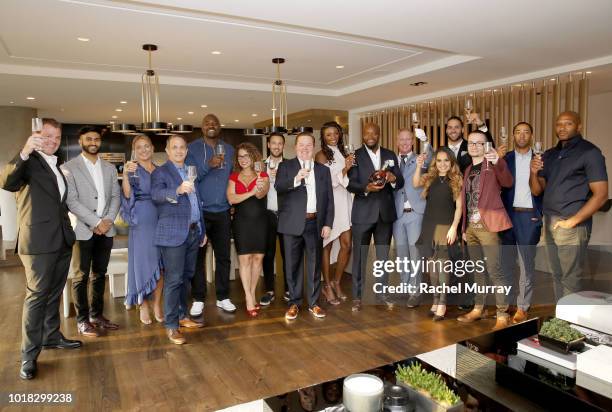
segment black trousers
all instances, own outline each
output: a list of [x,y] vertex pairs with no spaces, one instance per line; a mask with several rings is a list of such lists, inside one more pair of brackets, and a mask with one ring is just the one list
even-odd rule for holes
[[290,296],[289,305],[294,304],[298,306],[302,305],[303,295],[303,287],[305,274],[304,263],[304,251],[306,254],[306,277],[308,306],[312,307],[317,304],[320,292],[321,274],[322,239],[317,228],[317,223],[315,219],[306,221],[304,231],[300,236],[284,234],[283,239],[286,254],[285,258],[285,276],[287,279],[288,290]]
[[72,248],[66,246],[58,252],[45,254],[31,255],[19,255],[24,266],[26,278],[26,294],[23,307],[22,322],[22,342],[21,346],[22,360],[36,360],[42,348],[43,344],[56,342],[61,338],[59,308],[60,300],[66,281],[72,253]]
[[207,245],[198,249],[198,253],[196,261],[195,273],[191,283],[192,289],[192,300],[204,302],[207,292],[206,278],[204,264],[207,246],[212,245],[215,258],[215,287],[217,300],[229,299],[230,258],[231,238],[231,220],[229,210],[217,213],[207,212],[203,212],[205,223],[206,233],[208,240]]
[[[276,253],[276,242],[278,237],[280,245],[280,249],[283,265],[285,260],[285,251],[283,239],[283,235],[277,232],[278,220],[278,214],[270,210],[267,210],[268,228],[266,250],[263,260],[263,267],[265,287],[266,292],[270,291],[275,292],[275,276],[274,265]],[[284,291],[288,290],[287,285],[286,274],[284,277]]]
[[[362,299],[365,280],[365,274],[367,263],[369,246],[372,238],[374,239],[377,260],[387,260],[388,258],[392,233],[392,223],[384,222],[379,217],[378,222],[370,224],[352,224],[353,242],[352,288],[353,299]],[[388,274],[385,273],[380,280],[384,285],[388,285]]]
[[[83,241],[78,241],[80,256],[79,270],[76,277],[72,281],[73,301],[74,299],[77,315],[77,322],[89,321],[89,318],[95,318],[103,315],[105,286],[107,269],[113,244],[113,238],[102,235],[93,234],[90,239]],[[91,305],[89,305],[88,292],[88,287],[90,276],[91,272]]]

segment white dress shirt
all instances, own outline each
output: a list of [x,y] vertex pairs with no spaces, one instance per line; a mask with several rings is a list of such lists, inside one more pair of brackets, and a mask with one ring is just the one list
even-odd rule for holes
[[[308,178],[304,179],[307,192],[307,202],[306,213],[317,213],[316,200],[316,192],[314,170],[314,162],[312,162],[312,168],[309,174]],[[294,179],[294,187],[298,187],[301,183],[301,180]],[[298,159],[301,168],[304,169],[304,164],[303,160]]]
[[51,169],[54,173],[56,177],[57,182],[60,194],[60,200],[62,199],[66,190],[66,186],[62,175],[57,165],[57,156],[53,155],[48,155],[41,151],[39,153],[47,163]]
[[380,146],[378,149],[376,153],[372,152],[367,146],[364,146],[369,156],[372,161],[375,170],[380,170],[381,166],[381,153]]
[[515,150],[515,189],[513,203],[513,207],[528,208],[533,208],[532,196],[529,184],[530,168],[530,164],[532,157],[531,148],[527,153],[521,154]]
[[463,139],[462,139],[457,143],[459,144],[454,145],[449,142],[448,145],[448,146],[452,151],[454,154],[456,159],[459,159],[459,152]]
[[103,215],[105,204],[105,197],[103,175],[101,162],[99,158],[97,160],[94,164],[82,154],[81,155],[83,158],[85,164],[94,182],[97,193],[97,204],[96,213],[98,217],[102,217]]
[[[270,177],[271,182],[269,186],[270,186],[269,190],[267,194],[267,209],[276,212],[278,211],[278,198],[277,193],[272,182],[274,180],[270,173],[269,163],[271,156],[266,159],[267,172]],[[276,170],[278,170],[279,165],[282,160],[276,162]]]

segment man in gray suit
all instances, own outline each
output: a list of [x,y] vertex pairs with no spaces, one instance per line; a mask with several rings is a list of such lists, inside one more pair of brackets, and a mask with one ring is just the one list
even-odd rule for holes
[[[103,316],[105,277],[115,234],[113,223],[120,207],[120,192],[116,168],[110,163],[99,158],[98,154],[101,144],[101,135],[93,126],[85,126],[79,132],[79,143],[82,148],[82,154],[64,164],[63,169],[68,185],[67,204],[70,210],[77,218],[75,232],[80,252],[80,261],[78,275],[73,281],[73,296],[77,312],[77,324],[79,333],[85,336],[95,337],[99,335],[96,328],[112,330],[118,329],[118,325],[110,321]],[[92,272],[92,301],[90,306],[88,300],[89,273]]]
[[[417,155],[413,151],[415,137],[410,129],[405,128],[399,130],[397,139],[398,143],[398,157],[399,165],[405,184],[400,190],[395,191],[394,196],[397,219],[393,224],[393,235],[395,242],[397,257],[403,260],[405,258],[417,262],[420,258],[415,245],[420,235],[422,223],[426,202],[421,196],[422,188],[415,189],[411,182],[417,166],[416,159]],[[422,271],[418,270],[415,274],[408,271],[400,272],[401,281],[417,288],[421,280]],[[418,291],[408,297],[407,306],[413,308],[417,306],[420,295]],[[428,148],[428,156],[424,165],[428,165],[431,159],[431,152]],[[421,137],[426,137],[423,131]]]

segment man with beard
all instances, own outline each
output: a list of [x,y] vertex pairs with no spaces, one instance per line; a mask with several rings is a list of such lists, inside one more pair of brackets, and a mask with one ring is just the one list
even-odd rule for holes
[[[276,241],[278,236],[283,264],[285,259],[284,250],[284,246],[281,234],[277,232],[278,220],[278,211],[279,199],[274,184],[278,168],[281,162],[285,160],[283,157],[283,152],[285,141],[285,137],[279,133],[273,133],[268,137],[267,146],[270,152],[270,156],[265,161],[267,172],[270,177],[270,187],[267,196],[267,205],[268,227],[267,249],[263,261],[263,266],[265,286],[265,294],[261,297],[260,302],[261,306],[266,306],[275,300],[275,280],[274,263],[276,252]],[[285,292],[284,296],[287,301],[289,297],[286,276],[284,277]]]
[[530,180],[531,191],[535,195],[543,194],[544,238],[553,276],[556,299],[583,290],[585,286],[584,268],[586,264],[587,249],[592,226],[592,215],[602,207],[608,199],[608,180],[605,159],[598,147],[583,138],[581,134],[581,119],[577,112],[568,111],[560,114],[556,120],[556,133],[559,141],[557,145],[549,149],[542,156],[534,156],[531,161]]
[[[198,176],[196,182],[197,190],[201,204],[201,209],[205,223],[205,231],[214,251],[215,261],[215,287],[217,300],[216,306],[229,313],[235,312],[236,308],[229,298],[231,229],[230,205],[227,199],[226,192],[234,158],[234,148],[220,139],[221,127],[217,116],[213,114],[207,114],[202,121],[202,127],[203,137],[194,141],[189,144],[187,157],[185,163],[196,166]],[[192,281],[192,296],[193,300],[190,315],[196,317],[202,315],[206,293],[206,282],[204,270],[205,247],[199,247],[195,271]],[[223,155],[219,152],[218,148],[223,148]]]
[[[73,295],[76,307],[78,332],[84,336],[93,337],[99,336],[97,328],[115,330],[120,327],[103,316],[105,284],[105,277],[115,234],[114,221],[120,208],[120,192],[116,167],[97,156],[101,145],[101,135],[94,126],[85,126],[79,132],[79,143],[82,148],[82,154],[64,164],[62,168],[67,179],[68,187],[67,204],[70,210],[77,218],[75,232],[80,254],[79,269],[77,275],[72,281]],[[92,293],[91,306],[89,305],[88,290],[90,271],[92,275]]]
[[[379,146],[380,127],[373,123],[366,123],[363,129],[363,145],[355,153],[357,167],[351,168],[348,174],[349,180],[348,191],[355,194],[352,211],[353,249],[353,264],[352,268],[353,290],[353,303],[352,310],[357,312],[361,309],[364,279],[369,245],[373,236],[375,244],[377,260],[387,261],[392,233],[392,226],[397,217],[395,207],[394,192],[402,188],[404,184],[404,179],[400,171],[395,153]],[[370,176],[376,171],[380,170],[387,161],[393,161],[394,165],[386,170],[386,179],[381,185],[369,181]],[[378,296],[378,300],[382,300],[390,309],[393,305],[386,298]],[[383,275],[382,284],[387,284],[389,275]]]
[[28,138],[23,148],[4,168],[0,177],[0,187],[5,190],[17,193],[17,205],[19,220],[18,252],[25,270],[27,288],[23,306],[22,329],[21,361],[20,377],[27,380],[35,377],[37,370],[36,360],[42,348],[71,349],[81,347],[80,341],[66,339],[60,331],[59,303],[67,277],[75,236],[69,221],[66,203],[66,182],[57,165],[57,158],[54,154],[60,146],[61,138],[61,125],[53,119],[43,119],[43,126],[40,134],[34,134]]
[[501,233],[502,243],[502,268],[507,280],[508,285],[514,285],[514,271],[517,255],[517,247],[520,257],[519,292],[517,298],[517,310],[513,318],[513,323],[518,323],[527,319],[527,312],[530,306],[534,286],[536,247],[541,235],[542,223],[542,197],[532,195],[529,183],[530,164],[532,157],[532,126],[526,122],[520,122],[513,127],[513,134],[515,150],[508,153],[504,158],[514,179],[514,186],[502,189],[502,199],[507,212],[512,222],[513,227]]

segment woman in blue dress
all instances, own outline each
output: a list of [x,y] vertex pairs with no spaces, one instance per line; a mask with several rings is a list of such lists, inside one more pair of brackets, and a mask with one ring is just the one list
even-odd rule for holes
[[151,324],[150,308],[152,304],[155,318],[159,322],[163,321],[162,301],[161,297],[163,288],[161,273],[162,268],[160,251],[154,244],[154,235],[158,218],[157,209],[151,199],[151,174],[156,167],[152,161],[154,147],[149,137],[145,135],[136,135],[132,141],[133,161],[127,162],[123,170],[121,214],[129,226],[128,255],[128,284],[125,305],[139,305],[140,311],[140,319],[143,324]]

